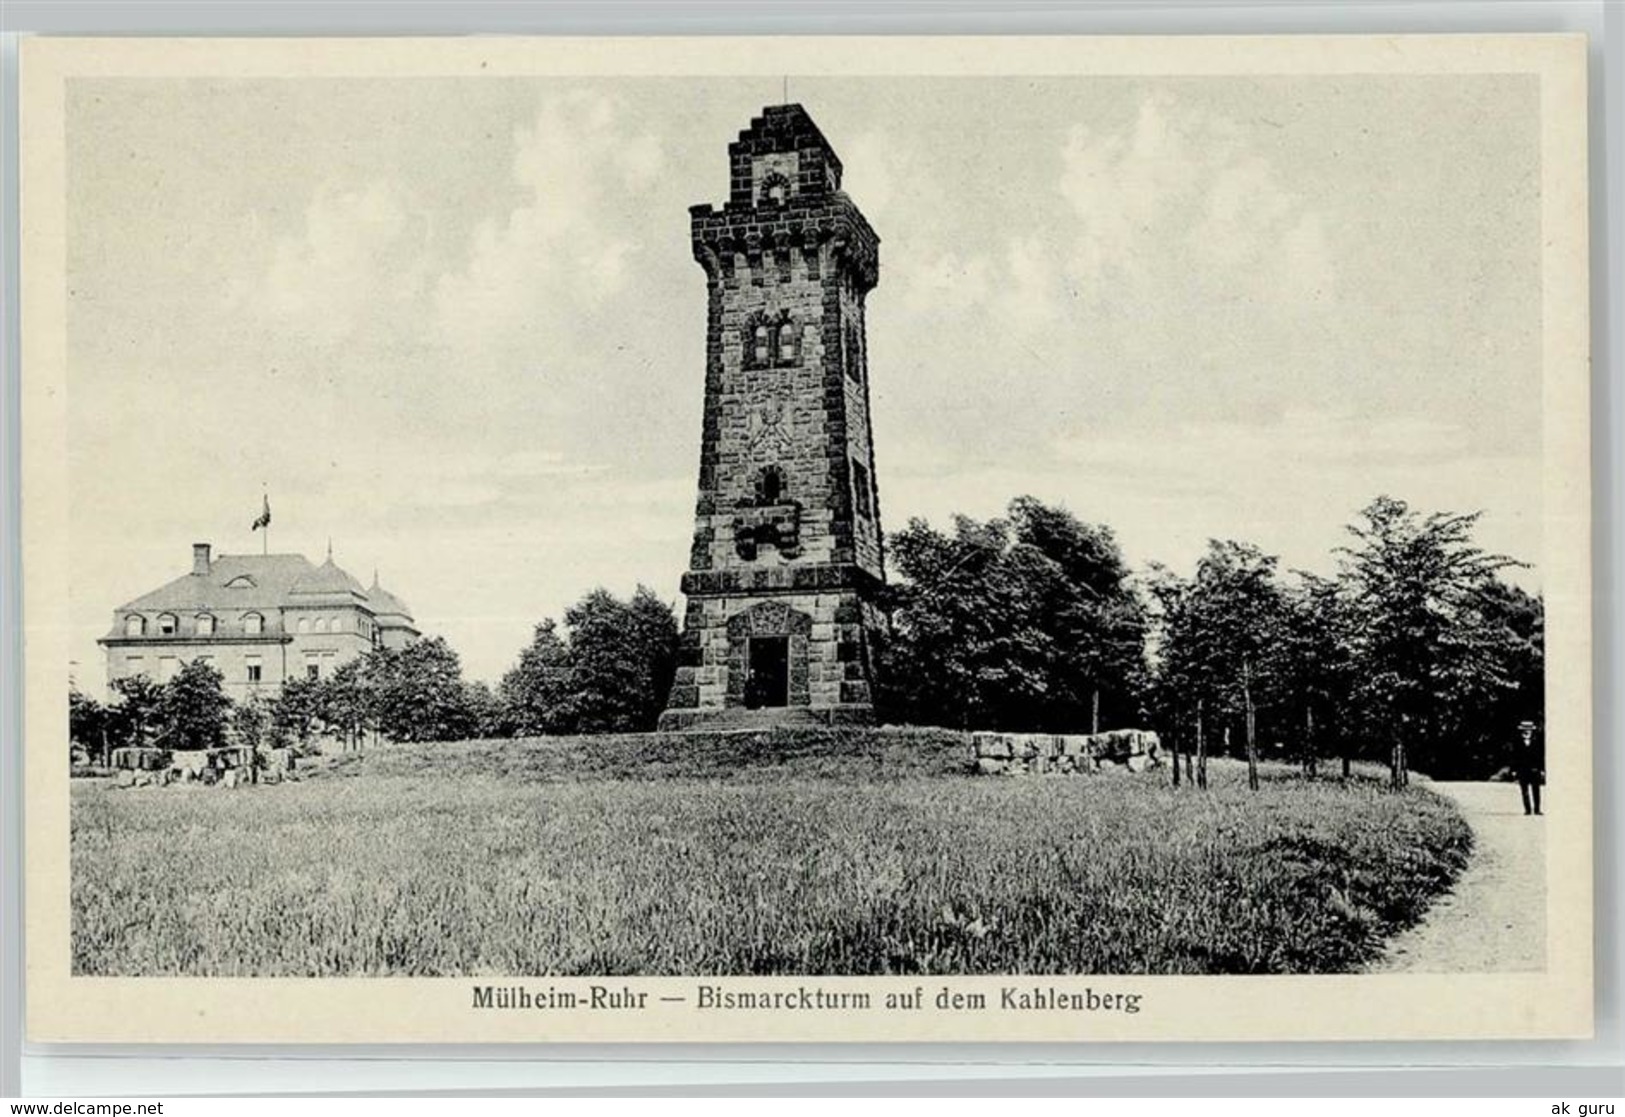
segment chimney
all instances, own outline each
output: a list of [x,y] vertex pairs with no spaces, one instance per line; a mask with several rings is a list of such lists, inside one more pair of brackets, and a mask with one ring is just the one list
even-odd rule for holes
[[197,575],[206,575],[210,572],[211,562],[210,555],[211,545],[207,543],[193,543],[193,567],[192,574]]

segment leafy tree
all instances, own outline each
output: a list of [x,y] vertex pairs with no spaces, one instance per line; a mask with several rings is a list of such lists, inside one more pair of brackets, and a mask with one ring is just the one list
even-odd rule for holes
[[1064,722],[1077,723],[1077,713],[1087,704],[1090,730],[1099,731],[1102,694],[1118,701],[1121,716],[1130,715],[1129,701],[1144,688],[1146,607],[1132,588],[1130,573],[1109,527],[1084,524],[1065,508],[1048,506],[1027,495],[1012,501],[1009,511],[1017,543],[1035,548],[1055,565],[1062,579],[1054,584],[1049,623],[1053,636],[1055,662],[1052,669],[1057,688],[1055,715]]
[[497,692],[505,723],[513,734],[523,736],[568,732],[574,720],[574,711],[570,703],[570,652],[553,619],[548,618],[536,625],[531,644],[521,652],[518,663],[503,676]]
[[1024,496],[1011,503],[1009,518],[983,522],[956,516],[951,536],[916,518],[889,540],[891,559],[904,580],[893,588],[892,629],[878,672],[884,714],[891,720],[1053,731],[1097,729],[1102,720],[1122,724],[1137,720],[1144,681],[1145,612],[1110,530],[1082,523],[1070,512]]
[[139,746],[154,738],[162,726],[159,709],[164,690],[144,673],[112,681],[111,688],[118,699],[108,709],[108,734],[114,747]]
[[294,677],[285,680],[270,710],[270,724],[273,732],[301,746],[308,746],[322,729],[323,695],[320,681],[304,677]]
[[357,748],[375,720],[376,697],[368,675],[366,659],[358,658],[346,662],[320,681],[314,699],[317,715],[327,731],[338,738],[346,749]]
[[1224,717],[1240,719],[1243,729],[1251,788],[1258,789],[1258,718],[1260,707],[1281,701],[1287,678],[1287,609],[1284,594],[1275,576],[1276,560],[1250,544],[1214,540],[1198,564],[1194,578],[1186,583],[1162,571],[1152,587],[1161,604],[1164,625],[1162,651],[1165,691],[1181,693]]
[[277,747],[286,739],[273,726],[273,704],[261,693],[255,692],[234,703],[231,718],[231,731],[237,745],[252,747]]
[[1338,581],[1299,571],[1297,584],[1287,593],[1286,625],[1287,681],[1291,693],[1290,702],[1302,716],[1299,753],[1306,775],[1316,776],[1324,744],[1335,742],[1342,758],[1344,778],[1349,775],[1350,751],[1357,737],[1355,694],[1358,682],[1354,651],[1360,622],[1347,586]]
[[497,694],[501,729],[514,734],[638,732],[654,728],[675,676],[679,632],[672,608],[641,584],[629,600],[623,601],[601,587],[588,593],[566,611],[564,633],[551,618],[536,625],[532,641],[500,683]]
[[1478,585],[1448,635],[1441,682],[1446,704],[1436,712],[1432,735],[1419,742],[1425,752],[1416,763],[1439,777],[1485,777],[1509,762],[1518,722],[1525,720],[1541,723],[1544,712],[1544,618],[1541,600],[1495,577]]
[[464,684],[465,696],[465,705],[470,715],[473,735],[482,738],[495,738],[512,736],[502,703],[491,687],[483,681],[471,681]]
[[1030,561],[1042,557],[1033,548],[1026,551],[1027,564],[1011,554],[1008,524],[998,520],[982,523],[956,515],[953,535],[944,535],[917,517],[890,539],[889,555],[905,581],[894,588],[893,629],[878,676],[888,719],[924,724],[947,723],[965,727],[1025,728],[1048,697],[1049,645],[1039,623],[1043,601],[1031,591],[1039,573]]
[[370,676],[374,681],[379,731],[394,741],[430,741],[467,739],[475,727],[469,710],[458,656],[442,637],[418,640],[398,650],[373,652]]
[[565,621],[569,629],[569,703],[575,732],[589,733],[645,731],[654,728],[672,684],[676,662],[678,631],[673,611],[650,590],[640,585],[629,602],[622,602],[602,588],[593,591],[566,612]]
[[1155,612],[1153,618],[1157,633],[1157,655],[1148,696],[1157,713],[1156,720],[1173,753],[1173,778],[1179,782],[1179,753],[1189,727],[1188,746],[1185,751],[1187,774],[1197,787],[1207,787],[1205,715],[1212,713],[1215,671],[1195,609],[1194,581],[1179,577],[1163,566],[1154,563],[1148,585]]
[[184,665],[164,687],[158,705],[158,715],[169,747],[184,750],[215,748],[223,745],[232,703],[224,691],[222,674],[210,664],[195,660]]
[[71,686],[69,697],[69,733],[71,742],[82,747],[90,757],[99,759],[105,764],[109,751],[109,729],[111,718],[109,709],[94,698],[83,693],[75,686]]
[[1515,648],[1515,631],[1493,619],[1498,571],[1517,564],[1507,557],[1485,553],[1470,540],[1480,514],[1416,513],[1404,502],[1383,495],[1361,511],[1359,520],[1348,528],[1356,543],[1340,550],[1362,620],[1357,650],[1362,699],[1378,720],[1382,734],[1388,740],[1391,782],[1404,786],[1412,758],[1435,771],[1446,758],[1453,722],[1463,703],[1492,699],[1515,685],[1507,670]]

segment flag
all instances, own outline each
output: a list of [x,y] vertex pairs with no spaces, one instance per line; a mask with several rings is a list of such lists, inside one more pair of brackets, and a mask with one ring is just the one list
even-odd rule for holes
[[271,511],[269,506],[268,495],[265,495],[262,513],[256,518],[251,526],[251,531],[269,527],[271,523]]

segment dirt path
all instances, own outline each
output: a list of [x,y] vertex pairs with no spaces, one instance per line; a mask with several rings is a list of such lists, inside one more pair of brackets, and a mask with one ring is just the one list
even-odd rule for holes
[[1384,957],[1371,967],[1373,972],[1451,973],[1537,971],[1545,969],[1545,818],[1523,815],[1517,785],[1505,783],[1431,782],[1427,786],[1455,802],[1476,835],[1473,858],[1451,892],[1435,902],[1421,924],[1393,938]]

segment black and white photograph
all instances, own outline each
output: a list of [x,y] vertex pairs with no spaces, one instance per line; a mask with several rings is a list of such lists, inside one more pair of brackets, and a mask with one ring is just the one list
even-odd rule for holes
[[258,1005],[241,1038],[955,1038],[1569,1035],[1589,1028],[1591,768],[1583,40],[1528,38],[1163,44],[946,40],[234,43],[29,43],[24,58],[26,263],[24,388],[31,974],[31,1019],[46,1038],[190,1038],[222,1024],[223,1005]]

